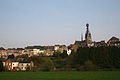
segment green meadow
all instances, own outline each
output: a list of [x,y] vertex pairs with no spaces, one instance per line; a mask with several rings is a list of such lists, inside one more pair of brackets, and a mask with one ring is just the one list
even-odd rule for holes
[[120,71],[82,71],[80,72],[0,72],[0,80],[120,80]]

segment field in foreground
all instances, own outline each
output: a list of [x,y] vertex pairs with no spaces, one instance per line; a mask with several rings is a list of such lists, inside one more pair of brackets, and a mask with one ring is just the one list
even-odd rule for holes
[[81,72],[0,72],[0,80],[120,80],[120,71],[92,71],[94,72],[90,71],[83,72],[85,71]]

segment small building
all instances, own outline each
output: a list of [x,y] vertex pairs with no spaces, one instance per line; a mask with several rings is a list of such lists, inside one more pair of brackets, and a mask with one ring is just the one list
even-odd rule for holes
[[107,46],[107,42],[106,44],[104,40],[103,40],[99,42],[94,42],[94,46],[96,47],[103,46]]
[[29,68],[30,69],[34,66],[32,61],[20,61],[18,65],[19,69],[22,71],[28,70],[26,69]]
[[7,59],[3,61],[3,66],[6,68],[4,69],[11,70],[12,70],[12,61],[9,59]]
[[15,57],[23,54],[24,50],[22,49],[23,50],[13,49],[8,49],[4,50],[6,49],[1,50],[0,48],[0,57],[3,58],[8,59],[6,58],[10,55],[14,55]]
[[17,70],[18,72],[19,69],[18,64],[20,63],[16,61],[13,61],[12,64],[12,70],[16,71]]
[[109,45],[107,46],[114,46],[119,45],[120,41],[119,38],[113,36],[112,38],[108,40],[107,44]]
[[79,47],[81,47],[81,45],[79,44],[72,44],[68,47],[70,47],[70,49],[76,52]]
[[67,51],[68,49],[66,45],[56,45],[54,46],[54,50],[55,52],[59,52],[63,53],[63,51]]
[[67,52],[68,55],[70,55],[72,51],[71,49],[68,49]]

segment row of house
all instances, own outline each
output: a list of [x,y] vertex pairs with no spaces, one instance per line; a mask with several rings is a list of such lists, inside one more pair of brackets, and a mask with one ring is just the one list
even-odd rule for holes
[[69,51],[66,45],[56,45],[54,46],[28,46],[23,49],[22,48],[20,49],[8,49],[6,50],[3,48],[0,49],[0,57],[5,58],[6,58],[10,55],[14,54],[15,57],[21,55],[26,54],[30,57],[35,55],[36,56],[51,56],[56,52],[60,52],[61,54],[64,50],[68,52],[69,55],[70,53],[70,49]]
[[[0,56],[1,58],[5,58],[5,59],[10,55],[14,54],[15,57],[21,55],[26,54],[30,57],[35,55],[36,56],[51,56],[56,52],[61,52],[61,54],[64,50],[68,52],[67,53],[69,56],[71,54],[71,50],[75,50],[76,51],[78,47],[82,47],[86,46],[85,41],[81,40],[83,41],[75,41],[75,43],[70,45],[70,46],[67,47],[66,45],[62,45],[48,46],[28,46],[23,49],[24,48],[11,49],[7,49],[7,50],[3,48],[0,48]],[[120,47],[120,39],[115,37],[113,37],[109,39],[107,43],[104,41],[96,42],[92,42],[91,45],[92,46],[96,47],[101,46],[116,46]]]
[[0,57],[5,58],[6,58],[10,55],[14,54],[15,57],[23,54],[24,52],[24,50],[15,50],[17,49],[13,50],[7,50],[3,49],[5,50],[0,50]]
[[4,66],[6,70],[13,71],[26,71],[28,68],[30,71],[30,68],[31,70],[34,65],[32,61],[17,61],[9,59],[7,59],[3,61],[3,66]]
[[[61,54],[64,50],[67,51],[68,56],[70,53],[71,55],[71,50],[75,50],[76,51],[78,47],[82,47],[86,46],[85,43],[85,41],[75,41],[75,43],[67,47],[66,45],[62,45],[48,46],[28,46],[23,49],[22,48],[14,49],[9,49],[5,50],[4,48],[0,48],[0,57],[2,58],[6,58],[10,55],[14,54],[15,57],[21,55],[26,54],[30,57],[31,56],[35,56],[33,55],[38,56],[51,56],[56,52],[61,52]],[[92,42],[92,46],[96,47],[101,46],[116,46],[120,47],[120,39],[115,37],[113,37],[109,39],[107,43],[104,41],[96,42]]]

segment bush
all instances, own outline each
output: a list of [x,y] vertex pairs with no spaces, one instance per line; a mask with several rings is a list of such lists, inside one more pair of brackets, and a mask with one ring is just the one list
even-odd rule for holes
[[96,66],[91,62],[93,61],[88,60],[86,61],[85,61],[84,65],[84,69],[88,71],[89,70],[96,70]]

